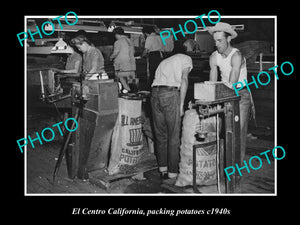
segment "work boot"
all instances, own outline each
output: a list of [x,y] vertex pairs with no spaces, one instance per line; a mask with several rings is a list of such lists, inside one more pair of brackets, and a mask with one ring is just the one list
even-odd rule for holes
[[161,172],[160,174],[160,178],[161,180],[165,180],[169,179],[168,174],[167,172]]

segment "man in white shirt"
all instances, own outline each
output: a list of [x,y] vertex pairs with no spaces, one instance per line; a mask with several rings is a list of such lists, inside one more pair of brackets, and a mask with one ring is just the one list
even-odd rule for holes
[[[230,43],[237,35],[233,28],[227,23],[218,22],[215,26],[208,29],[208,32],[213,36],[217,49],[210,57],[210,81],[217,81],[218,71],[218,67],[221,72],[221,79],[226,83],[232,88],[232,84],[241,81],[247,80],[247,74],[246,61],[239,50],[232,47]],[[248,124],[249,117],[250,113],[250,109],[252,101],[250,93],[246,88],[238,92],[241,97],[239,104],[240,108],[241,142],[241,162],[243,162],[245,156],[246,148],[246,143]]]
[[145,45],[145,49],[142,55],[143,56],[148,55],[149,69],[148,88],[150,88],[154,79],[155,73],[156,70],[158,66],[162,59],[162,54],[163,46],[162,41],[160,36],[156,34],[153,27],[144,27],[142,31],[146,37]]
[[154,80],[152,85],[151,100],[152,113],[157,154],[156,153],[159,169],[164,178],[166,173],[169,178],[174,178],[177,176],[179,168],[179,157],[180,137],[181,117],[184,113],[184,102],[186,95],[188,84],[188,75],[193,67],[191,57],[184,54],[179,53],[164,59],[159,65],[156,71]]

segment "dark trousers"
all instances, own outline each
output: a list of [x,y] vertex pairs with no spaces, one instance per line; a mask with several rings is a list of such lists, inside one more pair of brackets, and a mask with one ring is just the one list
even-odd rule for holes
[[155,77],[155,74],[156,70],[162,59],[160,53],[160,51],[154,51],[149,53],[149,75],[148,84],[148,88],[149,92],[151,90],[151,86]]
[[180,116],[180,92],[175,88],[152,88],[151,101],[154,130],[155,141],[156,147],[156,155],[159,168],[160,167],[167,167],[168,173],[178,173],[179,168],[180,136],[181,117]]

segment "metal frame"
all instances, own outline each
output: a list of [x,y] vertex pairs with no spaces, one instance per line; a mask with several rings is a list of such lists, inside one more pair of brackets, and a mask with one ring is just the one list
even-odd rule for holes
[[[240,118],[239,105],[240,97],[235,96],[233,97],[229,97],[212,101],[203,101],[197,100],[192,106],[196,109],[198,113],[201,118],[210,116],[215,115],[219,116],[220,113],[224,113],[225,123],[225,147],[223,151],[220,151],[219,145],[218,128],[217,129],[217,140],[216,138],[217,146],[216,160],[217,170],[217,187],[219,193],[223,192],[228,193],[235,193],[240,191],[240,178],[236,173],[230,182],[224,174],[224,168],[240,163]],[[195,193],[200,193],[197,187],[196,180],[196,149],[197,148],[193,147],[193,189]],[[210,110],[211,106],[218,104],[222,104],[222,108],[217,110]],[[203,111],[203,107],[207,109]],[[218,127],[218,121],[217,124]]]

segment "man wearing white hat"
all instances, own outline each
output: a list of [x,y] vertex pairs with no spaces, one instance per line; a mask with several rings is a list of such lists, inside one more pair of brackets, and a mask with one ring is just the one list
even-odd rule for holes
[[[239,50],[232,47],[230,43],[232,39],[236,38],[237,34],[235,30],[227,23],[219,22],[214,26],[209,28],[208,31],[213,37],[217,50],[213,52],[209,59],[210,67],[210,81],[217,81],[218,75],[218,68],[220,69],[222,81],[226,83],[228,87],[232,88],[232,84],[239,81],[244,83],[245,79],[247,82],[247,74],[246,61]],[[250,92],[246,88],[238,92],[241,97],[240,104],[240,114],[241,136],[241,162],[243,162],[245,156],[246,148],[246,143],[248,124],[249,117],[250,113],[251,99]]]

